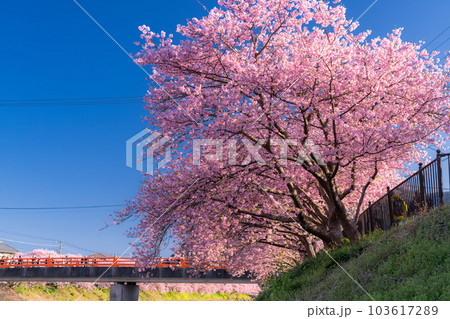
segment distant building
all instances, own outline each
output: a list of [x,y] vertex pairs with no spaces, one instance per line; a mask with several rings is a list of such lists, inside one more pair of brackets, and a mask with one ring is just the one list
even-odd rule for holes
[[10,258],[14,257],[15,254],[19,253],[19,251],[5,243],[1,241],[0,242],[0,258]]

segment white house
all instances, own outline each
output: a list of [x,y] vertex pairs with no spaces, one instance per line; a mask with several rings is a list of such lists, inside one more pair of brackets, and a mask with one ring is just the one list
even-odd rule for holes
[[15,254],[19,252],[19,251],[5,243],[1,241],[0,242],[0,258],[10,258],[14,257]]

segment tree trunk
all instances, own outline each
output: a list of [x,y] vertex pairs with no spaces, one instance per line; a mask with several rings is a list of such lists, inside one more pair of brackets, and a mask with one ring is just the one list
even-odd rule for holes
[[336,185],[334,180],[327,180],[329,181],[321,183],[329,199],[329,226],[330,230],[333,234],[333,237],[338,239],[337,241],[338,245],[344,238],[348,238],[352,244],[360,239],[360,235],[357,228],[355,223],[349,218],[347,210],[341,199],[339,195],[338,189]]
[[314,247],[312,243],[312,239],[310,235],[306,235],[308,236],[302,236],[300,240],[302,243],[305,249],[306,253],[308,257],[316,257],[316,255]]
[[[360,236],[355,223],[347,216],[347,211],[339,196],[333,181],[326,182],[322,181],[321,185],[324,191],[328,208],[328,225],[313,224],[302,211],[297,214],[298,221],[305,231],[321,239],[328,246],[332,246],[341,245],[346,237],[353,243],[359,240]],[[289,182],[287,185],[294,203],[295,207],[304,210],[304,208],[293,183]],[[306,248],[309,245],[304,244]]]
[[361,237],[361,236],[357,228],[357,227],[356,223],[348,218],[347,218],[342,222],[343,232],[344,236],[349,239],[351,243],[354,243],[358,241]]
[[353,243],[357,242],[360,238],[360,234],[357,228],[356,223],[352,220],[350,218],[347,213],[347,211],[344,204],[339,200],[339,204],[336,209],[336,216],[338,219],[342,228],[342,232],[344,237],[349,239],[351,243]]

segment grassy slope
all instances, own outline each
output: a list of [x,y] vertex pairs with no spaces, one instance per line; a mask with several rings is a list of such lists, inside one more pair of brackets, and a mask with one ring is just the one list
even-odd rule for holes
[[[377,232],[363,239],[356,245],[342,247],[330,253],[343,267],[357,281],[372,295],[375,300],[450,300],[450,253],[449,230],[450,207],[436,209],[426,214],[411,219],[385,233]],[[317,257],[283,273],[273,280],[269,281],[264,291],[258,296],[257,300],[371,300],[323,251]]]
[[[109,300],[109,288],[93,288],[86,292],[82,289],[74,286],[64,287],[57,287],[38,285],[19,285],[12,288],[3,287],[3,299],[0,292],[0,300],[41,300],[68,301],[77,300],[84,291],[85,295],[79,300],[104,301]],[[140,291],[140,300],[144,301],[161,300],[251,300],[252,298],[246,294],[224,293],[203,294],[197,293],[182,293],[174,291],[165,293],[145,291]]]

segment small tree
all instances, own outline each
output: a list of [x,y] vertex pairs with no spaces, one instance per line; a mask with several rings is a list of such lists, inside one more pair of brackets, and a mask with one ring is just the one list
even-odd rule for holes
[[[220,0],[205,18],[192,20],[177,30],[184,38],[178,46],[163,32],[155,34],[146,26],[140,27],[144,41],[141,52],[136,55],[136,63],[153,66],[153,77],[161,86],[151,85],[147,97],[148,123],[170,138],[172,146],[187,154],[174,161],[158,176],[146,178],[138,195],[117,217],[118,222],[135,215],[140,216],[140,225],[129,234],[143,236],[136,252],[144,263],[156,253],[161,242],[169,234],[183,244],[178,250],[189,251],[197,262],[215,263],[225,260],[241,271],[250,269],[262,274],[314,253],[322,243],[329,246],[346,238],[353,242],[359,238],[356,222],[365,201],[377,198],[384,189],[398,180],[396,173],[403,168],[404,161],[417,160],[425,155],[418,148],[425,143],[440,143],[440,133],[449,131],[449,97],[446,88],[449,78],[450,60],[442,67],[433,53],[429,54],[418,45],[401,41],[401,28],[384,38],[368,38],[370,31],[353,34],[357,24],[345,19],[345,8],[340,5],[332,6],[322,1],[296,0]],[[235,154],[233,158],[211,161],[202,156],[199,166],[192,159],[194,139],[219,141],[224,154]],[[248,149],[259,150],[248,157]]]

